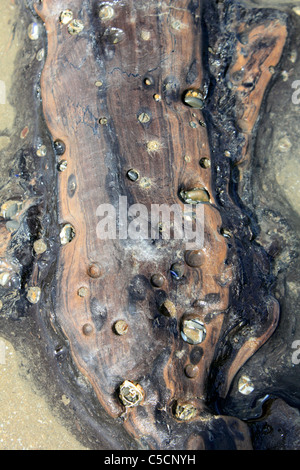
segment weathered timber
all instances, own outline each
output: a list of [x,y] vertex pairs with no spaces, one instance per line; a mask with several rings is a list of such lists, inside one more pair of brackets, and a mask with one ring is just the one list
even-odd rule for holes
[[[141,1],[113,2],[112,13],[99,14],[99,2],[70,1],[68,5],[78,23],[64,24],[60,15],[65,8],[63,1],[46,0],[35,7],[45,24],[48,41],[47,58],[41,82],[45,118],[53,140],[65,144],[62,159],[68,163],[58,175],[59,219],[64,235],[56,269],[55,288],[55,316],[70,345],[73,360],[92,385],[103,409],[113,418],[122,418],[124,427],[140,446],[156,449],[252,448],[247,426],[237,418],[214,415],[206,406],[208,377],[228,314],[230,303],[230,286],[236,276],[236,266],[227,263],[227,240],[217,202],[209,163],[201,165],[199,161],[211,162],[210,146],[202,105],[191,107],[184,99],[186,90],[198,90],[191,103],[205,102],[208,90],[204,79],[202,31],[202,2],[181,1],[175,8],[171,2]],[[118,207],[121,196],[126,196],[128,205],[142,204],[150,211],[153,204],[179,205],[183,209],[190,200],[202,198],[204,215],[204,244],[191,260],[183,239],[163,240],[164,227],[159,239],[98,238],[99,207]],[[275,66],[280,58],[286,35],[285,24],[271,22],[266,28],[252,26],[247,47],[238,46],[230,72],[233,77],[242,68],[248,83],[253,72],[251,87],[243,83],[236,91],[241,112],[238,124],[243,133],[251,135],[270,76],[270,66]],[[276,326],[279,314],[278,304],[272,299],[266,299],[264,321],[229,359],[220,395],[225,396],[236,373],[245,362],[270,337]],[[181,336],[184,320],[195,319],[205,327],[205,336],[200,344],[190,344]],[[119,388],[127,381],[136,385],[141,395],[135,406],[128,406]],[[124,321],[126,334],[117,334],[116,321]],[[159,273],[159,287],[150,281]],[[247,154],[249,141],[245,138],[243,152]],[[209,439],[208,428],[214,437],[213,442]]]

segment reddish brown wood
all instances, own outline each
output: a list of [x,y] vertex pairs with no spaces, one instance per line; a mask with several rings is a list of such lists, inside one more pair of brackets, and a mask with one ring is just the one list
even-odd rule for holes
[[287,36],[287,26],[278,20],[270,20],[251,28],[244,24],[239,25],[240,36],[244,37],[244,41],[237,43],[234,60],[229,72],[229,76],[235,88],[234,90],[237,101],[237,109],[239,109],[239,115],[237,124],[244,135],[246,143],[242,156],[239,162],[241,173],[241,182],[243,177],[243,172],[249,165],[252,148],[251,134],[258,118],[265,91],[280,60]]
[[[139,1],[114,2],[114,17],[107,21],[99,20],[98,5],[87,10],[80,0],[71,0],[67,6],[83,23],[84,29],[79,35],[69,35],[67,26],[60,23],[59,18],[66,5],[60,0],[45,0],[36,10],[45,23],[48,40],[48,56],[41,83],[45,118],[53,139],[63,141],[67,147],[63,157],[68,163],[67,169],[59,175],[59,223],[70,224],[75,228],[75,238],[60,249],[57,271],[56,298],[56,317],[68,340],[75,363],[92,385],[103,408],[114,418],[124,417],[124,428],[143,446],[154,448],[203,448],[208,445],[204,435],[209,427],[216,436],[222,427],[225,441],[240,449],[251,448],[247,427],[237,419],[211,415],[205,408],[207,380],[229,303],[229,290],[235,267],[225,265],[228,244],[220,232],[222,221],[214,200],[210,169],[199,165],[200,158],[211,159],[206,128],[202,126],[203,116],[201,110],[188,107],[182,101],[182,92],[191,87],[203,89],[201,30],[201,1],[192,11],[188,0],[181,0],[175,8],[171,2]],[[204,205],[205,223],[205,240],[201,267],[189,267],[185,261],[185,248],[183,240],[162,240],[153,245],[151,241],[101,240],[97,237],[97,209],[100,204],[117,204],[119,196],[127,196],[129,202],[143,204],[150,210],[151,204],[183,204],[178,192],[204,186],[210,196],[210,203]],[[285,38],[283,28],[278,24],[250,31],[250,47],[255,48],[255,36],[276,38],[266,50],[252,56],[252,62],[244,60],[239,46],[231,74],[243,66],[248,76],[259,65],[259,80],[253,92],[243,93],[238,89],[243,111],[239,122],[251,134],[270,75],[267,67],[279,60]],[[183,341],[179,331],[182,320],[187,313],[195,315],[206,325],[206,338],[198,349],[199,357],[193,379],[185,373],[197,348]],[[233,360],[228,372],[225,395],[238,369],[270,335],[275,323],[274,319],[271,327],[244,347]],[[118,396],[118,389],[125,380],[137,381],[143,388],[145,395],[141,406],[125,410]],[[180,402],[193,404],[198,413],[188,422],[181,421],[174,416],[174,406]],[[175,261],[181,263],[185,268],[184,279],[177,281],[170,276],[170,268]],[[117,335],[113,326],[119,320],[124,320],[129,327],[126,335]],[[160,289],[149,282],[154,273],[161,273],[166,280]],[[159,308],[165,300],[172,302],[171,317],[164,316]],[[110,28],[122,29],[121,41],[114,45]],[[141,178],[133,183],[126,176],[129,169],[137,169]]]

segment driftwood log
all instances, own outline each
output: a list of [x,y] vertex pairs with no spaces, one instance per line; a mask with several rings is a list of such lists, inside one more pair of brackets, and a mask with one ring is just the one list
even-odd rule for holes
[[[209,136],[209,101],[214,92],[207,82],[206,57],[209,49],[203,29],[202,16],[207,3],[201,0],[172,2],[130,0],[107,3],[71,0],[66,4],[60,0],[45,0],[34,7],[46,27],[48,47],[41,83],[44,115],[57,150],[59,215],[62,242],[55,274],[55,317],[69,342],[73,361],[92,385],[103,410],[121,425],[140,448],[163,449],[251,449],[251,442],[247,425],[235,417],[219,415],[209,407],[208,385],[218,345],[230,319],[230,289],[239,273],[233,257],[228,261],[228,239],[234,248],[234,234],[224,227],[215,186],[215,164]],[[245,24],[237,19],[231,25],[235,40],[227,79],[238,110],[235,122],[242,143],[234,163],[243,169],[250,158],[253,133],[266,88],[280,59],[287,35],[285,23],[277,17],[262,23]],[[191,219],[203,215],[204,242],[200,249],[187,249],[184,239],[164,239],[164,225],[155,226],[159,237],[117,237],[126,221],[117,220],[116,236],[105,239],[99,237],[99,222],[111,206],[118,212],[121,196],[131,208],[131,218],[145,207],[150,215],[153,205],[178,205],[183,210],[188,206]],[[223,365],[222,380],[218,391],[220,398],[225,397],[238,370],[273,333],[279,319],[279,307],[276,300],[269,296],[265,300],[262,318],[252,318],[251,328]]]

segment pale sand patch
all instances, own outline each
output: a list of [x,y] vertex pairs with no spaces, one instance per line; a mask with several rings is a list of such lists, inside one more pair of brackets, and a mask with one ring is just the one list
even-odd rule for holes
[[0,131],[6,129],[11,130],[14,124],[16,110],[9,104],[7,97],[11,89],[15,68],[15,61],[18,53],[22,45],[18,37],[14,33],[12,27],[15,21],[19,11],[13,0],[1,0],[0,5]]
[[[37,393],[31,383],[29,378],[25,378],[23,373],[21,373],[19,364],[23,359],[21,355],[14,349],[11,343],[0,337],[0,350],[1,354],[0,367],[0,450],[86,450],[64,427],[52,413],[44,398]],[[67,407],[70,402],[62,395],[62,401]]]

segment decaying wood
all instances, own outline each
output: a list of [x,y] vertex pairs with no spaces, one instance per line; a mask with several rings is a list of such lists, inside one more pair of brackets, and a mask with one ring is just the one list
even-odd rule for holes
[[[141,447],[186,449],[219,448],[252,448],[246,425],[237,418],[213,415],[206,407],[207,381],[230,301],[230,288],[236,267],[227,265],[227,240],[222,233],[222,220],[215,200],[210,166],[199,165],[199,160],[212,161],[203,112],[185,105],[182,98],[188,88],[200,89],[204,95],[201,14],[202,3],[183,0],[175,8],[171,2],[139,1],[113,2],[113,18],[99,18],[99,3],[72,0],[67,4],[75,18],[82,21],[85,29],[73,36],[59,19],[66,6],[61,0],[45,0],[35,8],[45,24],[48,41],[47,59],[41,82],[45,118],[54,141],[62,141],[66,146],[62,159],[67,160],[67,168],[59,174],[59,223],[71,224],[75,232],[73,240],[61,247],[57,266],[55,316],[70,344],[73,360],[92,385],[102,406],[111,417],[124,419],[123,426]],[[97,208],[102,204],[118,205],[119,196],[127,196],[129,204],[143,204],[150,210],[152,204],[184,205],[179,192],[204,187],[211,201],[204,205],[204,244],[200,266],[192,267],[187,264],[184,242],[180,240],[102,240],[97,237]],[[251,136],[270,75],[270,66],[275,66],[280,58],[286,35],[285,27],[278,22],[254,27],[249,31],[247,46],[238,45],[230,73],[233,80],[242,69],[245,76],[236,90],[241,111],[239,122],[242,131]],[[272,334],[278,319],[278,305],[271,299],[264,330],[247,341],[229,362],[223,390],[225,396],[236,373],[244,363]],[[182,319],[191,314],[205,324],[206,336],[201,345],[192,345],[184,341],[180,333]],[[145,394],[139,407],[125,408],[118,395],[120,385],[127,380],[138,383]],[[174,411],[179,404],[191,404],[197,412],[187,422]],[[179,262],[185,273],[181,279],[173,279],[169,268]],[[122,319],[128,327],[127,335],[117,334],[114,325]],[[154,287],[150,277],[158,273],[165,279],[162,286]],[[141,177],[131,182],[126,176],[129,169],[136,169]],[[208,437],[208,428],[214,437],[213,445]],[[253,87],[244,87],[251,79]],[[248,151],[247,139],[243,152]]]
[[245,24],[240,25],[240,36],[242,36],[242,42],[238,42],[236,49],[236,56],[233,64],[229,72],[229,77],[235,87],[235,92],[239,113],[237,124],[244,135],[246,143],[244,146],[244,151],[239,162],[242,172],[249,164],[252,149],[251,134],[257,121],[265,91],[274,73],[282,54],[287,35],[287,30],[286,25],[277,20],[272,20],[259,25],[249,30]]

